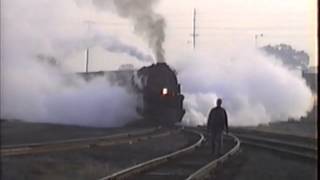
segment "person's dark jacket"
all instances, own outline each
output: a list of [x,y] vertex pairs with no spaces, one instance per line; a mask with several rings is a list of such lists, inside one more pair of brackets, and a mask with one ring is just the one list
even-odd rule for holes
[[227,114],[224,108],[220,107],[214,107],[216,108],[212,108],[209,114],[208,120],[207,127],[208,130],[214,133],[223,131],[225,128],[227,133],[228,133],[228,119]]

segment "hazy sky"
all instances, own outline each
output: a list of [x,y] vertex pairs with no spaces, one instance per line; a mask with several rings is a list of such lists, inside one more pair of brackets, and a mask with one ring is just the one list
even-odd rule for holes
[[[195,7],[197,12],[196,21],[197,30],[196,51],[212,51],[235,46],[235,42],[255,46],[255,35],[263,33],[263,37],[259,37],[256,42],[259,47],[268,44],[286,43],[292,45],[295,49],[307,51],[311,55],[310,65],[317,65],[316,56],[316,0],[223,0],[160,0],[155,9],[156,11],[164,16],[167,21],[165,46],[167,61],[179,55],[179,53],[192,52],[192,37],[191,39],[193,11]],[[125,41],[134,42],[138,46],[145,49],[149,52],[146,44],[132,32],[133,27],[128,21],[117,17],[111,13],[105,14],[102,16],[91,16],[89,11],[83,14],[96,23],[93,25],[105,27],[106,31],[119,37]],[[92,59],[91,70],[95,70],[114,69],[121,64],[136,61],[122,55],[110,54],[99,48],[93,48],[90,58]],[[68,64],[75,70],[82,71],[84,64],[79,63],[79,59],[84,58],[84,53],[74,54]]]

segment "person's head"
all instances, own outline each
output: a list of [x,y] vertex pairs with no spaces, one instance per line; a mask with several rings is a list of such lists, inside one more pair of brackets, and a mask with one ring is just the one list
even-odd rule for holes
[[220,107],[222,103],[222,99],[218,98],[216,103],[218,107]]

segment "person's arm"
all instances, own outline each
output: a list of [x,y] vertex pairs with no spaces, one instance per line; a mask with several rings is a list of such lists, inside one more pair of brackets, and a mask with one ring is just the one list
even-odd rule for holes
[[211,121],[212,117],[211,119],[212,114],[212,110],[211,109],[208,116],[207,125],[207,132],[208,130],[208,133],[211,128],[211,125],[212,121],[211,123],[212,119]]
[[225,117],[225,123],[226,131],[228,134],[229,129],[228,131],[228,119],[226,111],[224,109]]

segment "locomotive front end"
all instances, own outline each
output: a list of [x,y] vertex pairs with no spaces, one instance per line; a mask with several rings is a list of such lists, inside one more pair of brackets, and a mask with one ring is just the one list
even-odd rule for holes
[[177,80],[176,73],[165,63],[159,63],[146,67],[144,67],[137,71],[133,79],[134,86],[138,93],[141,100],[140,106],[136,110],[147,120],[152,120],[156,121],[161,124],[166,125],[172,125],[176,123],[181,121],[185,112],[183,108],[183,102],[184,96],[181,94],[180,85]]

